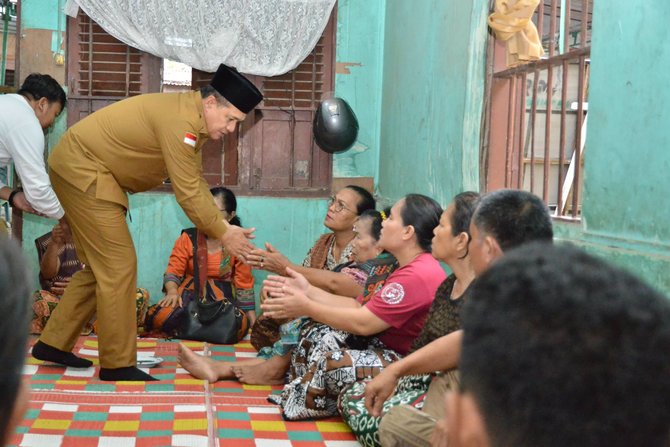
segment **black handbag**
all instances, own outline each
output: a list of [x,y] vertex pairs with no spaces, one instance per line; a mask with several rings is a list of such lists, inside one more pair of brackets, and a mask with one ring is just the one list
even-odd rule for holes
[[187,307],[187,315],[182,324],[179,336],[183,339],[202,341],[219,344],[235,344],[246,335],[248,324],[246,314],[226,299],[219,301],[208,301],[194,300],[190,301]]
[[215,300],[211,292],[211,286],[207,280],[207,252],[205,235],[200,232],[186,230],[194,245],[194,278],[195,282],[193,290],[184,290],[182,294],[182,303],[187,312],[181,324],[177,336],[182,339],[201,341],[219,344],[233,344],[239,342],[247,333],[249,326],[246,314],[237,307],[233,301],[228,300],[226,296],[232,296],[232,287],[228,284],[223,285],[228,291],[222,300]]

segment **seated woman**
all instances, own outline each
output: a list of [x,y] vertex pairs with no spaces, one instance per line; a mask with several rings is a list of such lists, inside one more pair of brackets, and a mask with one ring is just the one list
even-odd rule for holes
[[[59,222],[53,227],[52,231],[43,235],[35,240],[40,266],[39,280],[42,289],[33,293],[33,317],[31,323],[31,333],[40,335],[51,313],[58,303],[72,276],[84,267],[77,257],[75,247],[71,239],[68,239]],[[92,330],[92,326],[89,322],[83,330],[82,334],[89,334]]]
[[291,360],[290,381],[279,396],[270,396],[270,399],[281,405],[284,418],[291,420],[331,416],[337,414],[336,400],[344,386],[367,377],[373,377],[387,365],[407,353],[412,342],[420,332],[438,287],[447,276],[438,261],[430,255],[432,232],[438,223],[442,210],[435,200],[422,195],[410,194],[396,203],[391,210],[389,218],[383,222],[379,245],[397,259],[399,266],[387,279],[383,287],[366,300],[362,295],[355,300],[339,298],[312,286],[299,274],[289,269],[290,278],[271,276],[265,282],[270,297],[261,307],[274,318],[291,318],[304,315],[319,323],[306,324],[301,333],[300,343],[294,351]]
[[[223,293],[222,287],[224,282],[230,284],[233,296],[225,297],[237,305],[247,315],[250,325],[256,320],[254,289],[254,280],[249,266],[227,252],[220,240],[207,238],[207,280],[210,285]],[[182,294],[185,289],[194,289],[194,246],[191,236],[197,241],[198,232],[195,228],[183,231],[175,243],[168,264],[163,281],[165,296],[157,303],[163,307],[183,306]],[[233,225],[241,226],[241,221],[236,214],[237,202],[234,193],[226,187],[215,187],[210,190],[216,204],[225,219]]]
[[[266,250],[258,249],[252,251],[247,257],[248,262],[252,267],[285,276],[287,267],[291,267],[306,276],[310,282],[335,294],[356,297],[362,293],[362,284],[348,275],[333,275],[329,273],[352,261],[353,233],[354,224],[362,213],[375,208],[375,200],[371,193],[365,189],[355,185],[348,185],[331,197],[323,225],[331,231],[319,237],[307,254],[301,265],[295,264],[270,244],[266,242]],[[289,363],[291,350],[297,342],[302,320],[278,321],[262,315],[252,330],[251,343],[259,352],[259,357],[273,360],[269,363],[261,363],[247,374],[248,378],[255,377],[249,383],[265,383],[276,379],[276,370],[285,371]],[[264,299],[263,292],[260,300]]]
[[[436,339],[460,329],[461,325],[460,313],[466,298],[466,292],[475,275],[470,263],[469,250],[469,225],[479,197],[476,192],[465,192],[457,195],[443,213],[439,225],[433,230],[432,254],[435,258],[447,264],[453,273],[439,286],[425,325],[418,338],[414,340],[410,352],[416,351]],[[393,396],[384,403],[383,413],[388,412],[391,407],[408,403],[417,407],[433,405],[444,406],[443,396],[446,389],[453,387],[457,374],[455,369],[443,375],[437,376],[431,374],[406,376],[401,379]],[[380,446],[378,429],[381,417],[372,415],[366,410],[364,396],[366,382],[357,382],[340,394],[338,406],[340,413],[355,434],[360,444],[366,447]],[[429,385],[432,390],[438,388],[437,392],[431,391],[424,401]],[[435,394],[438,399],[428,399]]]
[[251,252],[248,258],[251,265],[256,268],[280,275],[286,275],[286,268],[288,267],[304,275],[311,284],[335,294],[356,297],[362,292],[359,281],[353,281],[344,275],[329,275],[328,271],[336,271],[344,263],[351,262],[352,242],[354,237],[353,226],[357,219],[367,211],[375,212],[375,201],[373,196],[364,188],[354,185],[348,185],[331,197],[323,225],[332,231],[321,236],[308,253],[302,264],[295,264],[270,244],[266,243],[266,249],[256,249]]
[[[345,275],[350,274],[359,279],[365,277],[366,281],[364,294],[368,294],[375,290],[388,274],[393,271],[397,263],[392,256],[381,253],[381,249],[378,244],[382,220],[382,214],[373,210],[368,210],[362,213],[355,225],[355,234],[352,251],[356,264],[345,267],[341,273],[325,272],[331,275]],[[222,362],[198,355],[183,345],[179,345],[178,362],[195,377],[213,382],[224,379],[233,379],[237,378],[246,383],[257,380],[248,376],[254,374],[253,370],[245,368],[262,364],[267,364],[271,362],[261,358],[252,359],[235,362]],[[283,384],[287,367],[283,369],[277,369],[275,378],[270,381],[266,380],[265,384]]]
[[[33,293],[32,304],[33,315],[30,329],[32,334],[41,334],[51,314],[59,302],[73,275],[84,268],[84,264],[78,258],[74,244],[59,223],[53,227],[52,231],[41,236],[35,240],[40,266],[39,279],[42,289]],[[138,288],[136,297],[137,313],[137,326],[142,327],[149,300],[149,294],[146,289]],[[91,320],[82,330],[82,335],[88,335],[95,329],[95,315]]]

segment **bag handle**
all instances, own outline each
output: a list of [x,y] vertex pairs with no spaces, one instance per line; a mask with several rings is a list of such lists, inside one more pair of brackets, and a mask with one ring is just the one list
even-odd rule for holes
[[196,294],[200,301],[206,301],[207,262],[208,258],[207,243],[206,237],[204,233],[196,230],[197,236],[197,244],[194,245],[194,277],[197,278],[196,287]]
[[[197,304],[199,310],[202,310],[198,312],[198,320],[203,324],[208,324],[215,320],[220,316],[221,312],[225,311],[226,306],[232,304],[226,300],[222,300],[220,301],[216,301],[204,303],[199,301]],[[207,309],[207,312],[203,312],[202,309]],[[215,307],[216,307],[214,311],[210,310]]]
[[[195,228],[191,228],[183,230],[188,236],[192,243],[193,249],[193,262],[194,274],[193,276],[195,296],[198,297],[198,301],[202,301],[205,300],[206,289],[205,285],[207,278],[207,242],[205,234]],[[184,303],[185,307],[188,303]]]

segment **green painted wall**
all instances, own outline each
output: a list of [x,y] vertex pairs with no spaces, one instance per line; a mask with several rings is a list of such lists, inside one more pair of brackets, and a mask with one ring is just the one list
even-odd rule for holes
[[381,96],[383,57],[384,14],[385,0],[338,0],[336,58],[338,65],[335,81],[335,90],[337,95],[347,100],[357,115],[359,126],[358,140],[352,149],[334,156],[333,171],[334,177],[373,177],[376,185],[378,180],[381,112]]
[[417,2],[389,1],[387,5],[385,30],[380,168],[379,187],[384,196],[394,200],[410,192],[425,193],[446,205],[455,194],[465,189],[479,190],[478,162],[480,127],[484,81],[487,2],[468,0],[463,1],[424,0]]
[[[130,195],[130,213],[133,221],[128,221],[138,257],[138,285],[148,289],[154,302],[161,298],[162,277],[175,239],[179,236],[181,229],[192,226],[172,195],[163,193],[145,193]],[[252,197],[241,197],[238,201],[238,213],[244,227],[257,227],[255,243],[259,246],[269,242],[296,262],[300,262],[318,236],[326,231],[322,224],[326,209],[326,201],[317,199],[272,199]],[[54,221],[28,214],[24,221],[24,248],[31,263],[34,273],[38,271],[37,256],[33,241],[37,237],[51,230]],[[258,285],[266,275],[262,272],[254,271],[254,275]],[[39,287],[35,273],[35,288]]]
[[65,30],[65,15],[61,11],[60,18],[58,13],[62,10],[66,0],[21,0],[21,29],[30,29]]
[[670,34],[666,20],[670,13],[670,3],[663,0],[640,2],[634,9],[627,2],[595,2],[591,57],[592,65],[589,90],[589,118],[584,171],[583,222],[577,225],[559,224],[557,230],[559,238],[577,243],[637,273],[670,295],[670,207],[667,202],[670,191],[670,135],[667,130],[670,119],[670,91],[667,87],[667,75],[670,70]]

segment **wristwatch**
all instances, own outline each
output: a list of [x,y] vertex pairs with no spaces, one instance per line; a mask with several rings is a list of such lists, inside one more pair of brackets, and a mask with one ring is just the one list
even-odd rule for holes
[[14,189],[10,194],[7,200],[11,207],[15,207],[13,200],[16,194],[17,194],[23,190],[20,188],[16,188],[18,189]]

